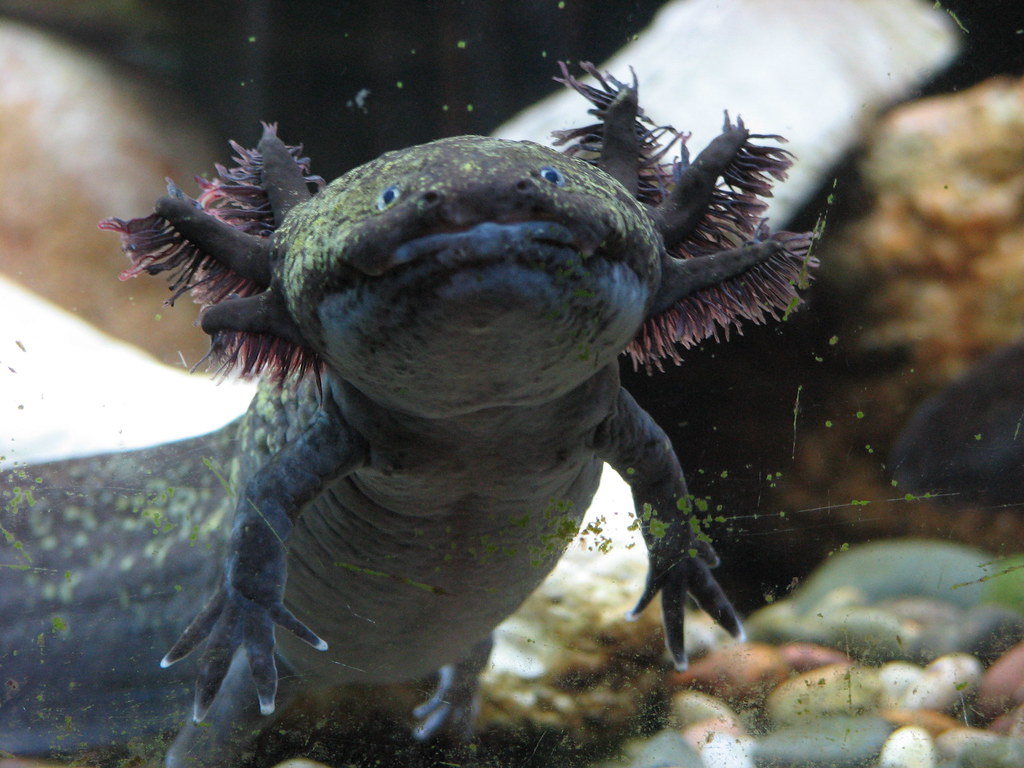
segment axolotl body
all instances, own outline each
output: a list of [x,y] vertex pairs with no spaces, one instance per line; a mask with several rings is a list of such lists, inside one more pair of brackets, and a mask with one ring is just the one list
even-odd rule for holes
[[[240,166],[205,184],[197,201],[172,188],[150,218],[103,222],[120,233],[134,273],[170,271],[176,295],[189,290],[206,306],[200,318],[216,361],[265,380],[244,418],[212,436],[147,451],[42,468],[34,495],[9,495],[2,522],[21,568],[3,569],[3,673],[11,682],[0,706],[0,743],[15,752],[46,752],[120,738],[103,707],[127,706],[122,723],[165,728],[181,716],[183,683],[196,673],[180,660],[202,647],[191,714],[166,756],[168,766],[230,764],[295,691],[328,686],[420,679],[441,670],[438,693],[417,712],[421,736],[472,725],[474,678],[487,660],[490,632],[524,600],[556,563],[595,493],[603,461],[611,464],[630,484],[651,564],[636,610],[660,593],[667,645],[677,665],[684,666],[683,612],[688,593],[731,633],[741,634],[741,622],[709,570],[718,563],[708,536],[694,523],[682,469],[668,438],[619,384],[618,359],[625,350],[647,365],[742,318],[758,321],[796,302],[795,283],[811,265],[807,236],[770,232],[759,217],[772,175],[780,179],[789,161],[781,150],[756,144],[743,123],[731,124],[693,161],[662,165],[658,136],[637,106],[636,88],[590,70],[601,87],[564,79],[593,102],[599,123],[561,135],[567,150],[477,136],[455,137],[383,155],[320,190],[305,161],[267,126],[257,150],[239,150]],[[119,483],[150,490],[141,507],[117,494]],[[85,509],[80,494],[113,507]]]

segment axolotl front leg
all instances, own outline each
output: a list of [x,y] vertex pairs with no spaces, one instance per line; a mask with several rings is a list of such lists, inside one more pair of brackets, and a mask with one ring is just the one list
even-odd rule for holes
[[718,565],[718,557],[706,536],[698,532],[684,475],[668,436],[624,389],[620,389],[613,412],[598,431],[596,445],[597,453],[619,473],[631,487],[636,513],[649,554],[649,569],[643,593],[630,616],[637,616],[660,591],[666,644],[677,668],[681,670],[688,666],[684,637],[684,607],[688,593],[718,623],[735,637],[743,639],[742,625],[733,607],[709,570]]
[[[236,678],[245,679],[244,670],[238,671],[238,650],[244,649],[262,715],[274,712],[278,680],[275,652],[274,626],[281,625],[318,650],[327,650],[327,644],[284,606],[286,574],[286,543],[293,521],[324,486],[366,464],[366,443],[345,421],[326,387],[322,405],[302,435],[282,448],[250,478],[238,500],[222,580],[218,590],[163,659],[162,666],[168,666],[186,657],[205,640],[196,687],[193,721],[202,722],[232,669],[230,687],[237,685]],[[247,697],[252,698],[251,687],[245,685]]]
[[[268,726],[265,717],[301,691],[296,683],[278,692],[280,658],[275,653],[274,625],[281,625],[318,650],[327,650],[328,644],[302,623],[284,604],[286,577],[286,544],[293,521],[325,486],[367,464],[370,450],[362,436],[347,423],[337,407],[331,381],[326,380],[320,408],[303,434],[282,448],[250,478],[237,504],[222,581],[217,591],[164,658],[162,666],[168,666],[188,656],[205,641],[197,679],[192,721],[180,731],[165,759],[168,766],[233,764],[247,745]],[[441,669],[437,693],[413,714],[419,722],[413,735],[426,740],[442,729],[455,735],[470,733],[475,709],[476,679],[490,652],[490,639],[483,641],[466,660]],[[293,683],[302,677],[290,674],[285,676]],[[203,723],[209,714],[212,723]]]

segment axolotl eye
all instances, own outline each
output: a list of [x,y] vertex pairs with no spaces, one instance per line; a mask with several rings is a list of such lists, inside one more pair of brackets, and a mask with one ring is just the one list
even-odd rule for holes
[[396,185],[390,185],[382,190],[377,199],[376,206],[378,210],[383,210],[389,207],[399,199],[400,195],[400,188]]
[[565,179],[562,173],[554,167],[548,166],[544,166],[539,169],[540,177],[553,184],[560,187],[565,186]]

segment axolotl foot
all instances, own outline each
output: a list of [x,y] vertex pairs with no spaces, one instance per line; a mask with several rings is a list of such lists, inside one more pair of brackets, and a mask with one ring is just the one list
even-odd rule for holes
[[437,688],[430,698],[412,711],[417,723],[412,733],[418,741],[424,742],[439,737],[446,737],[460,741],[468,741],[473,735],[474,723],[479,707],[479,676],[488,662],[493,645],[493,636],[489,636],[475,646],[470,656],[460,662],[443,666],[438,672]]

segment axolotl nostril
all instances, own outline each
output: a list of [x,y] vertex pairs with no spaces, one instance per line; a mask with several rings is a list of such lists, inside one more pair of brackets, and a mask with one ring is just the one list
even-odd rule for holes
[[[132,263],[126,275],[169,273],[175,298],[188,290],[202,305],[201,326],[212,338],[211,357],[221,368],[264,379],[243,419],[208,438],[97,461],[91,470],[124,479],[130,469],[150,478],[189,476],[190,497],[165,503],[152,532],[78,570],[45,601],[39,573],[0,569],[4,596],[34,588],[36,614],[120,594],[121,616],[104,625],[76,613],[45,653],[84,660],[59,667],[76,689],[126,689],[177,685],[174,695],[126,696],[141,722],[167,728],[181,713],[180,683],[198,673],[191,715],[166,757],[168,765],[228,765],[295,692],[317,687],[420,679],[442,670],[438,693],[416,713],[420,735],[472,728],[474,678],[486,662],[491,630],[518,607],[557,562],[592,499],[604,461],[630,484],[651,565],[636,611],[660,594],[668,649],[678,667],[686,664],[682,622],[688,594],[735,636],[741,623],[710,571],[718,562],[708,536],[693,524],[683,471],[668,438],[619,384],[618,356],[648,367],[740,320],[761,321],[797,303],[797,287],[814,265],[808,235],[770,231],[760,217],[773,179],[783,178],[790,157],[727,118],[721,134],[690,163],[681,134],[653,126],[637,105],[637,89],[587,67],[597,85],[585,85],[563,70],[563,81],[591,101],[597,123],[558,134],[563,149],[476,136],[455,137],[385,154],[325,186],[309,173],[308,161],[267,126],[256,150],[237,148],[239,165],[206,182],[195,201],[173,186],[150,217],[101,223],[119,234]],[[32,628],[4,637],[4,670],[22,687],[0,705],[0,735],[13,751],[58,751],[57,724],[80,729],[65,745],[117,739],[116,728],[102,717],[102,697],[89,694],[87,710],[39,682]],[[123,508],[84,513],[98,553],[139,515],[98,483],[95,498]],[[59,495],[43,482],[33,517],[52,523],[54,568],[63,568],[61,536],[77,535]],[[24,526],[25,508],[7,504],[4,530],[37,535],[46,522]],[[124,566],[118,581],[100,578],[116,555]],[[19,738],[19,726],[31,721],[39,738]],[[198,672],[179,661],[199,650]],[[12,655],[8,636],[25,646]],[[681,158],[662,162],[674,145]]]

